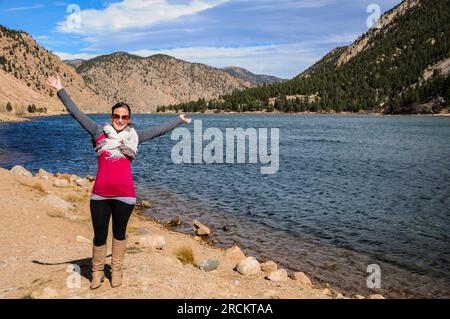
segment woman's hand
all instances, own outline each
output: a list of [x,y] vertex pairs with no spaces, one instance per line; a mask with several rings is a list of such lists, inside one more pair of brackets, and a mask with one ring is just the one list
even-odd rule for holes
[[180,118],[183,122],[188,124],[192,122],[192,119],[190,118],[186,118],[184,114],[180,114],[179,118],[180,116]]
[[64,88],[62,84],[61,77],[60,79],[59,75],[50,75],[47,80],[47,84],[58,91]]

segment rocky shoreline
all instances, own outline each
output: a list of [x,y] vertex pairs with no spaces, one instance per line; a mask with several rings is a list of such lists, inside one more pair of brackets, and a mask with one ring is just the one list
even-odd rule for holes
[[[380,295],[360,296],[346,296],[330,287],[314,284],[303,271],[292,273],[280,268],[274,261],[263,261],[247,255],[237,246],[226,249],[210,246],[203,238],[212,232],[199,221],[193,221],[193,234],[185,234],[173,231],[168,224],[160,224],[139,212],[152,204],[145,201],[139,202],[131,218],[128,229],[128,244],[124,274],[124,286],[112,290],[107,279],[101,288],[92,292],[89,288],[92,236],[89,207],[89,196],[93,185],[94,177],[81,177],[70,174],[54,174],[41,170],[34,175],[19,165],[9,171],[0,167],[0,192],[7,202],[1,212],[3,235],[0,250],[0,267],[4,276],[0,279],[0,298],[186,298],[255,299],[268,298],[295,299],[328,298],[345,299],[384,298]],[[179,217],[169,222],[175,225],[182,222]]]

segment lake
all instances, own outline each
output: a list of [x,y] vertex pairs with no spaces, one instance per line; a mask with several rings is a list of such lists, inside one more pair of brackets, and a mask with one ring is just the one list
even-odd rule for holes
[[[247,254],[263,260],[273,259],[290,271],[305,271],[319,284],[329,283],[347,293],[381,293],[389,297],[450,297],[450,117],[338,115],[296,115],[236,114],[196,115],[191,118],[203,121],[203,128],[216,127],[225,132],[225,128],[279,128],[280,142],[279,170],[276,174],[266,175],[260,173],[261,164],[175,164],[171,158],[171,149],[178,142],[171,139],[169,134],[142,144],[132,167],[139,199],[149,199],[154,205],[145,213],[163,222],[180,215],[184,223],[177,229],[192,234],[192,219],[198,219],[213,229],[212,240],[219,246],[228,247],[237,243]],[[53,173],[66,172],[83,176],[96,174],[96,158],[88,134],[69,116],[33,118],[29,123],[0,123],[0,166],[8,169],[18,164],[34,172],[41,168]],[[157,125],[177,115],[133,115],[133,121],[138,128]],[[381,270],[381,289],[369,289],[366,282],[368,275],[367,266],[377,264]],[[99,124],[108,122],[108,115],[91,115]],[[192,126],[182,125],[193,130]]]

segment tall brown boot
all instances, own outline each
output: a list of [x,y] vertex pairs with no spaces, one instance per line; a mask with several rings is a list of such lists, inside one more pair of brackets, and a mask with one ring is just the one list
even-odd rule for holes
[[106,244],[102,246],[97,246],[93,245],[92,260],[92,279],[90,287],[92,289],[96,289],[100,287],[104,279],[104,267],[106,256],[107,250],[107,246]]
[[113,288],[122,285],[122,271],[125,253],[126,252],[127,240],[117,240],[113,238],[112,246],[111,273],[111,285]]

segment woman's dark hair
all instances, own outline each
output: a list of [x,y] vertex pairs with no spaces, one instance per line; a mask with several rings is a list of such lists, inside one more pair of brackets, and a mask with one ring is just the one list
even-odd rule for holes
[[131,109],[128,104],[127,104],[123,102],[120,102],[116,104],[112,107],[112,114],[114,113],[114,109],[115,110],[118,108],[124,107],[128,109],[130,118],[131,116]]
[[[124,107],[128,109],[130,120],[131,118],[131,109],[129,105],[123,102],[120,102],[116,104],[112,107],[112,115],[114,114],[114,110],[116,110],[118,108]],[[133,127],[133,125],[130,121],[128,124],[129,127]]]

